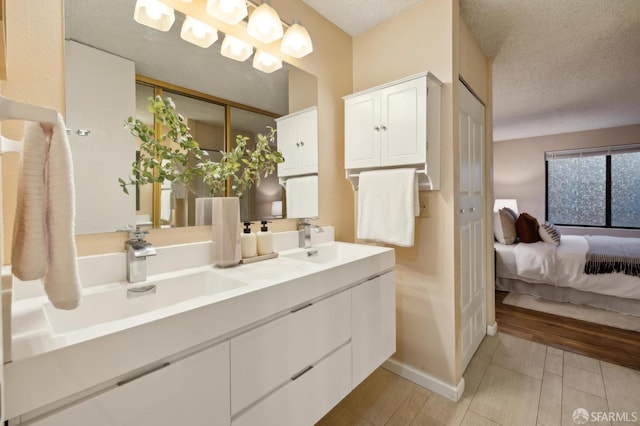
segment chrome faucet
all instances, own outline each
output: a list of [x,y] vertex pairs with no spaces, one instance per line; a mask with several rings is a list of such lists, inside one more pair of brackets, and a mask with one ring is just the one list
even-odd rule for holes
[[310,223],[308,218],[304,218],[297,224],[297,228],[299,233],[299,248],[311,248],[311,228],[317,233],[325,232],[323,228],[317,225]]
[[129,283],[133,283],[147,280],[146,256],[156,256],[156,250],[150,243],[145,240],[145,236],[149,233],[136,228],[134,229],[121,230],[128,232],[129,237],[126,243],[127,257],[127,279]]

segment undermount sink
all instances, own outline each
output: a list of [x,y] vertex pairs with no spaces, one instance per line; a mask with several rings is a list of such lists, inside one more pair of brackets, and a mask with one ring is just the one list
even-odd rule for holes
[[59,334],[81,329],[142,314],[173,305],[198,297],[212,295],[239,288],[246,285],[242,282],[215,274],[213,271],[200,271],[194,273],[152,281],[148,281],[126,287],[121,285],[115,288],[83,296],[80,306],[73,310],[68,311],[56,309],[51,303],[44,304],[43,308],[45,315],[54,334]]
[[343,243],[333,242],[316,245],[310,248],[296,250],[289,253],[284,254],[285,257],[291,258],[308,262],[322,264],[339,260],[349,260],[366,255],[371,250],[368,246]]

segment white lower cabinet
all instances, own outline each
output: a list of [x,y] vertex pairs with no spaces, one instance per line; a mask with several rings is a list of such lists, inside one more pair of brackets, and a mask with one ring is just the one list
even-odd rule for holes
[[314,365],[341,346],[348,342],[351,336],[351,295],[348,290],[313,304],[302,305],[285,316],[231,339],[231,413],[235,415],[289,381],[301,372]]
[[331,295],[302,304],[236,333],[223,342],[170,363],[153,366],[113,386],[43,415],[41,409],[22,417],[23,423],[43,426],[161,426],[165,425],[302,426],[316,423],[356,386],[384,362],[395,350],[395,274],[391,271]]
[[32,423],[41,426],[129,426],[219,425],[230,425],[229,398],[229,343],[225,342],[205,350],[120,385],[115,388],[78,403]]
[[232,426],[297,426],[312,425],[322,418],[326,413],[352,390],[350,377],[351,363],[351,344],[346,344],[294,380],[290,380],[281,387],[232,420]]
[[395,272],[390,272],[356,286],[352,290],[352,310],[353,384],[354,388],[360,383],[396,351]]

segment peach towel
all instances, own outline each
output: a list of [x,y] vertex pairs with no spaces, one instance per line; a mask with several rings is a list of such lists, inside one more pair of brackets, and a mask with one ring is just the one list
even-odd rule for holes
[[33,280],[43,278],[45,290],[50,301],[58,309],[73,309],[78,306],[81,296],[81,287],[78,270],[74,230],[75,198],[71,153],[62,116],[59,113],[56,125],[31,122],[25,122],[25,134],[21,168],[18,183],[17,201],[12,252],[12,273],[21,280]]

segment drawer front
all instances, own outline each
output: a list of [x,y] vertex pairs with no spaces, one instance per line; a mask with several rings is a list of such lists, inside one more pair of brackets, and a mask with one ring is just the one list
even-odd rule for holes
[[299,372],[312,365],[349,340],[351,336],[351,293],[346,291],[294,312],[241,335],[231,339],[231,408],[232,416],[288,381]]
[[40,419],[31,424],[41,426],[87,426],[128,426],[191,425],[230,425],[229,398],[229,345],[225,342],[138,378],[122,385]]
[[253,426],[257,425],[270,426],[295,426],[315,424],[320,419],[351,391],[351,344],[348,343],[317,364],[296,380],[292,380],[249,409],[233,419],[232,426]]

